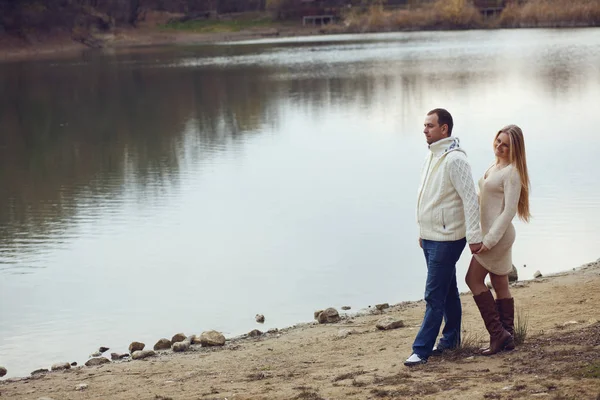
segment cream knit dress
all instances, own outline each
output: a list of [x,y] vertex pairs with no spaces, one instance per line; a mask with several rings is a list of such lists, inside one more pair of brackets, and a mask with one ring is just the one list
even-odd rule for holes
[[483,244],[490,250],[478,255],[474,255],[477,261],[487,270],[498,275],[507,275],[512,269],[512,245],[515,239],[515,230],[512,221],[517,212],[517,208],[521,190],[521,180],[517,169],[512,165],[499,168],[493,165],[479,181],[480,199],[480,216],[483,239]]

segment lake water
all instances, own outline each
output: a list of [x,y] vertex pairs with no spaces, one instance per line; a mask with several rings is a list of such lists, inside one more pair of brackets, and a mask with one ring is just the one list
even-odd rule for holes
[[[230,337],[257,328],[263,330],[311,320],[314,309],[352,305],[353,311],[378,303],[421,299],[426,267],[417,240],[415,206],[420,167],[428,149],[421,130],[425,113],[434,107],[447,107],[455,116],[455,133],[468,153],[477,180],[493,160],[491,143],[497,129],[514,122],[525,132],[532,186],[531,208],[534,218],[530,224],[515,222],[517,234],[513,260],[526,280],[538,269],[546,274],[569,269],[600,257],[600,176],[597,172],[600,143],[600,29],[509,30],[328,36],[201,46],[189,46],[86,53],[77,58],[0,64],[0,364],[8,368],[10,376],[22,376],[58,361],[83,361],[101,345],[123,352],[133,339],[151,346],[160,338],[215,329]],[[463,277],[470,257],[464,252],[458,274]],[[253,321],[257,312],[267,317],[264,326]]]

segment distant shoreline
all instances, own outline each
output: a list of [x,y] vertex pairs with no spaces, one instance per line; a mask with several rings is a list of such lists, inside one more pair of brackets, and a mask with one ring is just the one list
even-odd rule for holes
[[[221,42],[234,42],[248,40],[276,38],[287,38],[322,35],[365,34],[413,32],[433,32],[467,30],[523,29],[555,29],[594,28],[594,26],[578,25],[557,27],[551,26],[546,27],[538,26],[509,28],[445,29],[413,29],[391,30],[373,30],[357,31],[338,25],[325,26],[279,25],[273,23],[273,27],[255,28],[231,32],[200,33],[189,31],[161,30],[154,28],[119,28],[113,33],[101,35],[97,37],[102,43],[101,49],[107,50],[114,49],[133,49],[141,47],[177,45],[197,45]],[[92,48],[72,39],[67,33],[31,43],[16,37],[0,37],[0,62],[26,61],[75,56]]]
[[[220,42],[230,42],[275,37],[296,37],[324,34],[318,27],[288,26],[279,27],[275,25],[271,28],[248,29],[235,32],[201,33],[182,31],[165,31],[157,29],[132,28],[116,29],[114,33],[102,35],[96,37],[102,41],[103,45],[100,49],[124,49],[145,46],[196,45]],[[54,36],[46,40],[33,43],[28,43],[21,39],[12,37],[0,38],[0,62],[21,61],[70,56],[79,54],[92,48],[72,39],[68,34]]]

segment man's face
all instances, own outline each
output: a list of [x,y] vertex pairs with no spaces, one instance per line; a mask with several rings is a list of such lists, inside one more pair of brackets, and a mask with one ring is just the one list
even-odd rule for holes
[[432,144],[444,138],[448,137],[448,126],[445,124],[440,126],[438,122],[438,117],[436,113],[426,116],[424,124],[424,132],[428,144]]

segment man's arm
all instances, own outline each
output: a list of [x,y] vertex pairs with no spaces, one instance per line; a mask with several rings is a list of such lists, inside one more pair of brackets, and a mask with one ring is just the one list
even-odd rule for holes
[[477,193],[475,188],[471,170],[469,163],[465,159],[457,157],[452,159],[448,164],[450,180],[463,202],[464,211],[466,226],[466,230],[467,240],[470,246],[472,253],[478,251],[481,246],[482,236],[480,226],[479,203]]

